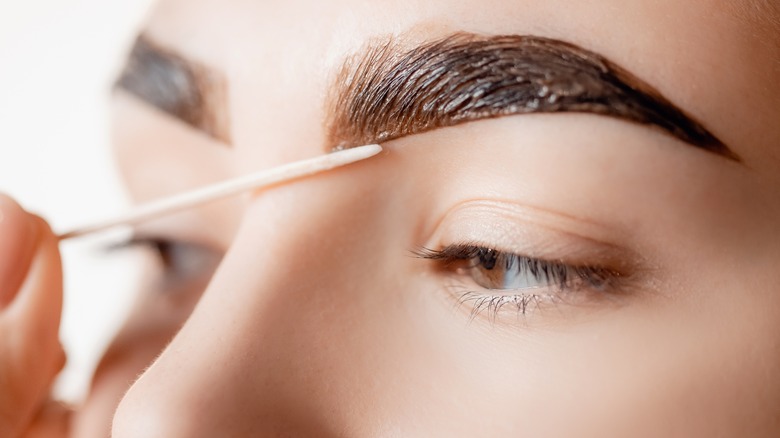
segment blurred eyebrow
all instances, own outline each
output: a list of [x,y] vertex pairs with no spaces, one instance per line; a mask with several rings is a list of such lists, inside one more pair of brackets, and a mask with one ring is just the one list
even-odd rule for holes
[[176,118],[214,138],[226,144],[230,143],[228,121],[227,88],[225,78],[220,74],[204,65],[186,58],[153,42],[148,36],[140,35],[135,42],[125,66],[115,84],[115,88],[126,91],[152,106]]
[[363,51],[349,58],[338,73],[329,102],[329,147],[340,149],[376,142],[384,142],[405,136],[476,120],[519,114],[569,112],[592,113],[658,128],[692,146],[736,161],[740,158],[700,123],[673,104],[654,88],[619,66],[595,53],[562,41],[534,36],[480,36],[464,32],[449,36],[405,51],[392,39],[372,43]]

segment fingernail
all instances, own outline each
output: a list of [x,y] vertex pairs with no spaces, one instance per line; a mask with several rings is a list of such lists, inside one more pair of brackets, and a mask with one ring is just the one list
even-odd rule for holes
[[17,203],[7,196],[0,194],[0,309],[5,308],[14,298],[25,277],[35,250],[37,238],[37,224]]

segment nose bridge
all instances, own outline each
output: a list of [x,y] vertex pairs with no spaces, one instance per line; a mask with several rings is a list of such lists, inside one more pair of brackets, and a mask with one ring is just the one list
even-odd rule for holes
[[304,181],[258,195],[250,204],[236,239],[193,314],[166,350],[128,392],[115,418],[115,436],[122,436],[125,427],[158,436],[210,436],[219,435],[221,424],[246,425],[248,435],[279,427],[288,432],[326,436],[329,430],[343,437],[344,431],[335,419],[319,415],[333,410],[327,406],[328,397],[317,391],[339,392],[329,386],[327,371],[343,347],[333,340],[353,338],[358,349],[361,343],[370,341],[354,334],[355,319],[341,313],[359,299],[361,284],[355,280],[354,270],[365,270],[356,262],[370,257],[366,243],[371,221],[361,215],[374,211],[370,205],[352,208],[362,192],[342,189],[345,179],[340,182]]

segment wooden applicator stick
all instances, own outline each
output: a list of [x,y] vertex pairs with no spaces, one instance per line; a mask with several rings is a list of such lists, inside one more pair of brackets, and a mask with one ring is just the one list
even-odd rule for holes
[[198,206],[210,202],[249,191],[297,179],[363,160],[378,154],[382,150],[381,146],[374,144],[349,149],[310,159],[294,162],[222,182],[185,193],[176,195],[139,206],[115,218],[90,225],[77,228],[59,235],[60,241],[94,233],[118,226],[137,224],[166,214]]

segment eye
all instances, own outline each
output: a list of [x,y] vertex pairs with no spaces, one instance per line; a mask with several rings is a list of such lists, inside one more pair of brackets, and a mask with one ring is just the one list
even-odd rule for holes
[[456,279],[460,294],[459,303],[473,302],[475,306],[472,316],[485,308],[497,312],[506,304],[515,304],[520,312],[525,313],[529,304],[544,299],[550,300],[561,297],[565,293],[579,293],[586,296],[588,292],[608,293],[622,274],[600,266],[574,265],[560,261],[539,259],[501,251],[477,245],[462,244],[448,246],[440,250],[425,249],[417,253],[420,257],[435,261],[445,271]]
[[163,272],[163,279],[166,284],[209,279],[220,262],[222,256],[215,251],[202,245],[170,239],[151,237],[134,237],[128,241],[115,246],[119,248],[140,247],[149,248],[155,255]]

